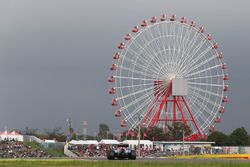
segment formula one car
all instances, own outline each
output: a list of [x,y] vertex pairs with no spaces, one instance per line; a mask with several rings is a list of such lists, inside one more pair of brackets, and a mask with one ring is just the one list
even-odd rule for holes
[[116,159],[128,159],[135,160],[136,158],[136,151],[131,149],[130,149],[128,144],[121,144],[117,145],[117,146],[113,148],[108,151],[107,152],[107,159],[111,160]]

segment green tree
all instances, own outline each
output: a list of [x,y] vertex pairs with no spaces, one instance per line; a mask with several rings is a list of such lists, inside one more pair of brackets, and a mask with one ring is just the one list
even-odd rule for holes
[[147,138],[153,141],[160,141],[164,140],[166,136],[165,136],[166,134],[164,133],[162,128],[154,127],[148,131]]
[[37,136],[39,132],[40,131],[36,128],[26,127],[25,128],[21,133],[24,135],[32,135]]
[[240,127],[242,128],[238,128],[233,131],[230,135],[230,137],[229,135],[231,142],[232,140],[232,145],[240,146],[244,146],[248,145],[248,136],[247,132],[244,127]]
[[231,144],[229,140],[229,137],[225,134],[221,132],[217,131],[216,131],[212,133],[208,136],[208,141],[215,142],[215,145],[220,146],[226,146]]
[[183,132],[185,137],[186,136],[187,136],[191,134],[192,132],[192,131],[189,126],[184,124],[185,123],[177,122],[175,123],[173,123],[172,126],[168,126],[168,135],[170,140],[182,140],[183,136]]
[[55,127],[51,129],[46,128],[45,130],[44,128],[44,135],[45,135],[44,137],[48,139],[55,139],[59,141],[65,141],[66,137],[61,130],[63,128],[59,127]]
[[103,123],[100,123],[99,126],[99,131],[98,135],[99,139],[100,139],[108,138],[109,136],[109,132],[110,134],[109,130],[110,130],[108,125]]

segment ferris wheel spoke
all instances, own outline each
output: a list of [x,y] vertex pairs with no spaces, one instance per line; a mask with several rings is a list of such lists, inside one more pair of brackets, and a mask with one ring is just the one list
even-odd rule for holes
[[[189,40],[192,30],[190,27],[186,27],[186,31],[185,36],[184,36],[182,41],[181,44],[181,48],[184,50],[185,50],[186,46],[189,41]],[[181,59],[184,55],[185,57],[184,51],[183,53],[181,57]]]
[[[205,116],[204,112],[199,112],[198,114],[197,112],[196,121],[199,117],[201,119],[199,129],[200,127],[200,129],[203,133],[205,129],[203,127],[206,122],[207,122],[206,115]],[[199,108],[197,104],[196,103],[194,107],[193,105],[193,109],[198,110],[199,110]]]
[[191,96],[193,96],[197,99],[193,102],[194,103],[192,104],[197,106],[196,110],[197,109],[196,111],[200,113],[200,114],[205,113],[202,111],[204,111],[209,115],[213,114],[211,113],[211,109],[210,109],[205,105],[206,99],[206,98],[204,99],[201,95],[196,92],[193,91]]
[[[143,47],[138,43],[135,43],[137,46],[138,47],[141,49],[141,53],[139,53],[145,55],[146,58],[147,57],[152,57],[149,59],[151,59],[154,64],[155,62],[155,67],[159,66],[160,62],[160,61],[157,56],[158,55],[154,53],[156,52],[153,52],[155,47],[152,48],[150,45],[154,42],[152,41],[158,40],[158,38],[157,38],[153,39],[153,40],[149,42]],[[139,57],[144,59],[143,60],[147,62],[148,65],[148,59],[145,59],[143,58],[144,56]],[[155,55],[153,56],[146,56],[147,55]],[[157,59],[152,59],[155,57]],[[145,52],[145,53],[143,52],[144,50]]]
[[180,73],[181,72],[182,72],[188,67],[184,66],[188,63],[185,62],[188,60],[192,60],[193,58],[202,47],[204,45],[206,41],[207,40],[203,40],[192,52],[191,54],[187,55],[185,59],[183,58],[185,60],[180,59],[179,64],[181,67]]
[[184,74],[184,75],[189,73],[193,71],[194,70],[195,70],[204,65],[217,58],[216,56],[211,56],[210,58],[206,59],[206,60],[199,63],[193,66],[190,66],[192,67],[188,69]]
[[[180,35],[180,39],[178,38],[176,38],[176,44],[177,52],[175,58],[175,64],[178,64],[178,60],[181,52],[181,45],[180,41],[183,37],[182,38],[183,28],[185,26],[178,26],[178,30],[177,34],[181,34]],[[178,35],[175,36],[177,37]]]
[[[198,93],[194,91],[192,91],[192,94],[195,98],[196,96],[196,99],[200,101],[197,105],[199,105],[199,104],[207,102],[206,100],[209,100],[206,98],[207,99],[202,98],[204,97],[202,96]],[[210,109],[205,105],[203,105],[199,108],[204,109],[205,112],[210,116],[212,116],[216,114],[216,113],[210,111],[215,111]],[[204,99],[203,102],[200,100]],[[213,107],[217,107],[219,106],[215,106]],[[212,104],[212,102],[209,103]],[[198,109],[197,111],[199,111]]]
[[[121,106],[121,110],[123,110],[127,109],[133,105],[134,105],[139,102],[143,100],[144,99],[146,95],[144,95],[140,97],[135,100],[130,102],[131,103],[126,103],[128,104],[122,107]],[[124,99],[123,97],[122,99]]]
[[144,112],[146,112],[147,107],[150,106],[150,105],[153,101],[152,96],[150,97],[151,96],[147,96],[143,103],[142,103],[135,108],[132,112],[124,117],[125,120],[128,120],[133,119],[144,107]]
[[131,71],[129,72],[140,74],[143,76],[145,76],[149,78],[153,78],[152,79],[156,77],[155,75],[147,74],[143,72],[133,69],[133,70],[129,68],[120,66],[117,68],[120,68],[122,70]]
[[[151,91],[152,90],[156,90],[157,92],[157,89],[155,89],[155,86],[150,86],[152,87],[145,88],[145,89],[130,93],[123,96],[118,97],[115,99],[119,100],[127,98],[141,93]],[[157,88],[164,92],[163,90],[165,89],[163,88]],[[152,95],[154,92],[152,91]]]
[[[160,35],[157,37],[154,36],[151,29],[150,29],[149,33],[155,41],[156,42],[152,44],[155,44],[150,48],[153,52],[154,50],[154,55],[155,55],[157,60],[159,63],[160,65],[162,62],[162,61],[159,57],[158,55],[157,57],[157,53],[156,55],[157,51],[156,48],[159,48],[157,49],[161,48],[161,44],[159,43],[162,43],[158,41],[160,41],[160,39],[164,38],[164,37]],[[163,56],[161,53],[161,58]]]
[[[147,62],[135,63],[133,59],[128,58],[124,60],[124,61],[128,62],[133,65],[140,68],[142,71],[146,71],[144,70],[147,69],[147,66],[141,64],[145,63],[143,64],[149,63]],[[151,71],[153,76],[153,74],[157,74],[156,71],[157,70],[159,69],[155,68],[155,66],[154,66],[152,67],[150,73]],[[142,61],[141,59],[140,61]]]
[[198,71],[197,71],[186,75],[185,78],[189,78],[191,76],[202,73],[203,72],[204,72],[217,68],[221,66],[222,65],[214,65],[214,66]]
[[210,76],[196,77],[190,78],[186,78],[186,81],[194,80],[203,79],[207,79],[218,78],[218,79],[223,77],[225,75],[208,75]]
[[151,97],[147,96],[146,99],[131,112],[129,113],[131,114],[127,114],[124,118],[125,120],[129,120],[133,119],[134,123],[135,122],[133,118],[138,114],[141,110],[142,109],[146,107],[151,103]]
[[[195,31],[195,34],[192,39],[189,43],[187,47],[186,48],[185,47],[184,54],[189,55],[191,50],[193,49],[193,50],[197,48],[193,48],[195,44],[196,43],[199,36],[200,35],[199,32]],[[187,55],[184,61],[186,61],[188,56]]]
[[187,81],[188,84],[195,85],[209,86],[214,87],[222,87],[225,85],[215,84],[207,83],[197,82]]
[[141,83],[143,84],[139,84],[133,85],[134,84],[130,85],[117,87],[114,88],[118,89],[122,89],[131,88],[142,87],[151,86],[155,84],[153,83]]
[[137,91],[123,96],[117,98],[117,100],[119,100],[127,98],[131,96],[133,96],[137,94],[141,93],[151,90],[155,89],[154,88],[154,86],[152,86],[147,88],[146,88],[142,90]]
[[[126,105],[121,108],[121,110],[127,109],[133,105],[143,100],[144,98],[145,100],[145,97],[149,96],[146,94],[142,96],[133,101],[132,101]],[[163,91],[158,91],[160,92],[156,95],[160,95],[161,96],[163,92],[164,94],[164,89]],[[154,94],[153,90],[150,94],[150,96],[153,96]]]
[[[210,91],[204,90],[200,88],[195,87],[191,87],[189,88],[195,91],[196,91],[200,92],[198,91],[205,93],[205,94],[209,94],[215,96],[220,97],[222,96],[218,94]],[[216,105],[215,104],[211,102],[212,105]]]
[[[199,126],[198,126],[201,132],[202,131],[203,132],[204,131],[202,127],[203,124],[204,126],[205,118],[203,117],[206,117],[204,113],[202,112],[198,112],[200,113],[196,113],[194,117],[196,121],[197,119],[199,122],[198,121]],[[195,111],[199,110],[199,106],[198,108],[197,104],[193,104],[192,109],[194,111]]]
[[151,79],[143,78],[144,77],[140,78],[132,77],[120,76],[116,76],[116,75],[112,77],[116,78],[121,79],[136,80],[147,81],[155,81],[155,79]]
[[[178,63],[180,67],[180,65],[179,61],[182,59],[182,55],[183,49],[181,43],[182,45],[181,41],[183,40],[183,27],[185,26],[181,26],[181,33],[179,42],[178,46],[178,50],[176,58],[176,66]],[[177,73],[180,74],[179,69],[178,67]]]
[[[151,42],[150,42],[146,45],[143,47],[138,43],[136,41],[135,44],[139,49],[141,49],[140,55],[144,55],[145,56],[140,56],[140,60],[141,59],[146,62],[148,61],[148,59],[152,59],[154,62],[154,63],[158,64],[158,62],[157,61],[153,59],[148,56],[146,55],[152,55],[151,52],[152,54],[152,50],[149,50],[148,47],[150,47]],[[158,56],[156,55],[153,53],[154,56]],[[150,58],[146,59],[148,57]]]
[[186,27],[186,31],[180,44],[180,48],[181,52],[178,54],[180,54],[178,63],[180,67],[180,69],[183,65],[182,60],[183,62],[184,57],[186,56],[185,53],[185,47],[186,49],[185,45],[187,44],[185,44],[188,40],[187,39],[189,38],[191,31],[189,28],[189,32]]
[[203,56],[207,54],[207,53],[213,49],[211,45],[210,47],[209,47],[206,49],[195,58],[193,60],[189,65],[189,67],[191,67],[196,64],[199,60],[202,60],[200,59],[204,57]]
[[197,97],[204,98],[206,99],[206,102],[210,103],[212,105],[219,107],[219,104],[216,103],[207,98],[206,98],[203,96],[202,96],[198,93],[197,94],[197,90],[199,92],[200,90],[200,92],[204,92],[204,93],[219,97],[221,97],[217,94],[212,92],[206,91],[202,90],[204,89],[195,88],[191,87],[190,89],[194,91],[196,91],[196,93]]

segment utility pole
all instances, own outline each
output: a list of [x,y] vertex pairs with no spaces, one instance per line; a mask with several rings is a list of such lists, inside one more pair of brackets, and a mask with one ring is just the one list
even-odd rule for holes
[[142,119],[141,115],[138,114],[138,120],[139,124],[137,125],[139,125],[138,130],[139,128],[138,137],[138,150],[139,158],[141,156],[140,145],[141,129],[141,119]]
[[83,140],[87,140],[87,131],[88,125],[87,121],[83,121]]
[[186,154],[185,153],[184,146],[184,140],[185,142],[184,137],[184,132],[185,132],[183,128],[182,132],[182,136],[183,140],[182,138],[183,151],[182,155]]
[[71,118],[69,118],[65,121],[68,123],[68,130],[67,141],[69,141],[72,137],[72,122]]

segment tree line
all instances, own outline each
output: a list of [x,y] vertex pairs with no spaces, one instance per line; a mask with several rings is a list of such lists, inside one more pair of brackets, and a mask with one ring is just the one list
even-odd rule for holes
[[[165,141],[182,140],[183,132],[185,136],[191,134],[190,128],[186,127],[182,124],[177,124],[168,127],[167,131],[162,128],[154,127],[150,129],[141,127],[141,134],[140,138],[142,139],[154,141]],[[217,146],[250,146],[250,136],[244,127],[234,129],[230,135],[219,131],[216,131],[208,135],[208,141],[215,142]],[[63,131],[61,127],[56,127],[49,129],[47,128],[41,131],[39,129],[27,127],[21,131],[15,130],[24,135],[33,135],[38,137],[42,139],[54,139],[60,141],[83,139],[83,134],[77,134],[72,127],[68,131],[66,135]],[[99,123],[99,131],[96,136],[92,136],[88,135],[87,139],[91,140],[112,139],[124,140],[129,139],[137,139],[138,135],[138,128],[135,128],[135,130],[126,131],[118,133],[112,133],[108,125],[104,123]]]

